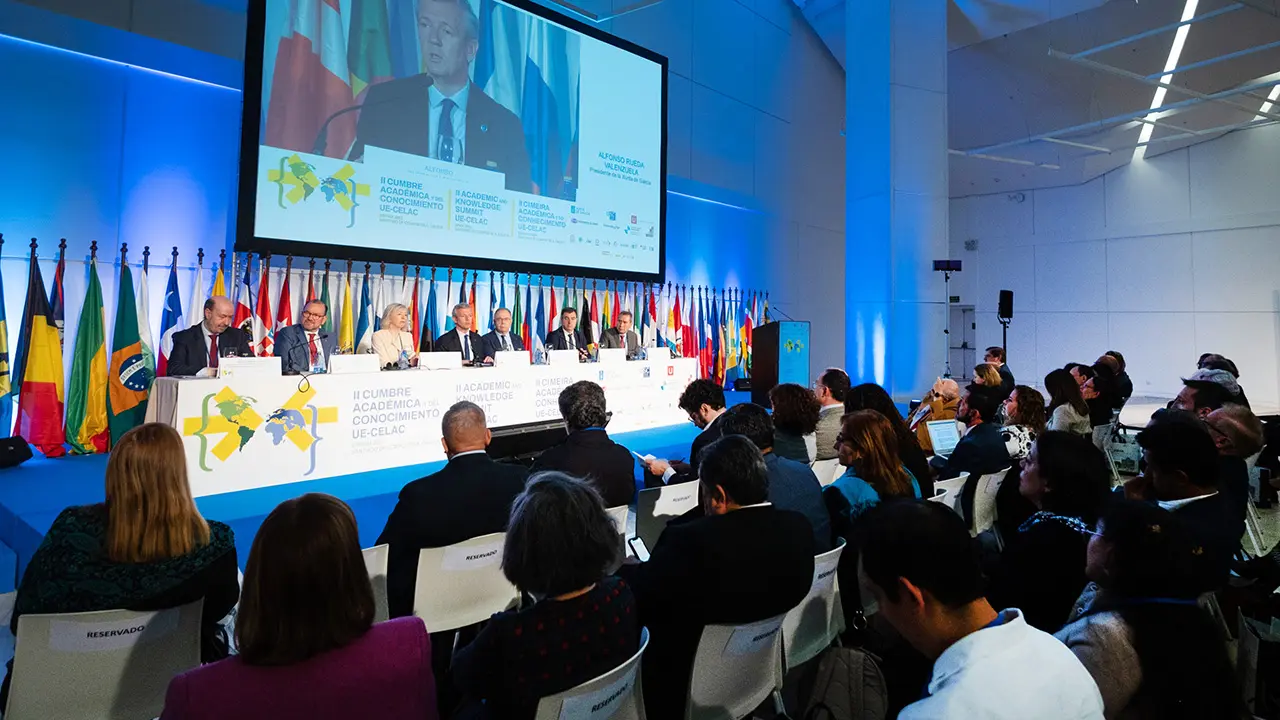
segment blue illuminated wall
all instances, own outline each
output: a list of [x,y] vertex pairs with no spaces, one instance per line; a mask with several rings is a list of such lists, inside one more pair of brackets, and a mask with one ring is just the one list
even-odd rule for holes
[[[70,266],[67,278],[67,366],[85,283],[89,241],[98,240],[109,329],[114,318],[118,246],[128,242],[130,263],[138,263],[143,245],[152,246],[151,319],[157,334],[170,247],[179,246],[184,310],[189,296],[196,247],[206,249],[206,264],[233,240],[238,149],[245,0],[26,0],[0,0],[0,64],[22,71],[8,73],[4,109],[0,114],[0,152],[9,178],[0,207],[7,314],[13,327],[21,314],[27,239],[38,236],[46,280],[52,277],[57,238],[68,237]],[[813,322],[812,363],[815,370],[844,363],[844,282],[843,73],[789,0],[665,0],[660,4],[600,24],[606,30],[670,57],[668,243],[668,278],[675,283],[767,288],[777,313]],[[610,0],[587,4],[604,15],[611,9]]]

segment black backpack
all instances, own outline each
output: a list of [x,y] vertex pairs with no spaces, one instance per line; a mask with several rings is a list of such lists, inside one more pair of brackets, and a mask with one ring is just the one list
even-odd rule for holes
[[803,715],[803,720],[883,720],[887,714],[888,697],[885,681],[874,655],[857,648],[830,647],[820,657],[815,681]]

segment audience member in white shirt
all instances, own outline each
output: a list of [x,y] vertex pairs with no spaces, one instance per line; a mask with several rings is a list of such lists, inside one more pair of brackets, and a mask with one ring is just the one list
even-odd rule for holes
[[879,613],[914,647],[934,662],[932,677],[922,698],[903,709],[899,720],[946,719],[1027,720],[1034,717],[1061,720],[1103,719],[1103,702],[1096,683],[1076,657],[1056,638],[1026,624],[1019,610],[1013,608],[997,613],[983,596],[983,579],[976,550],[963,520],[950,508],[931,502],[899,501],[881,504],[862,515],[859,541],[865,583],[879,606]]

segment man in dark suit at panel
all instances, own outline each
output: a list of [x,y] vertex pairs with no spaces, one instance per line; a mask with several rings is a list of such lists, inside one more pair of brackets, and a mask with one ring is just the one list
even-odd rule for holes
[[479,50],[479,20],[466,0],[422,0],[418,3],[417,30],[426,72],[369,87],[360,113],[350,159],[363,159],[367,145],[503,173],[507,190],[533,193],[530,160],[520,119],[510,110],[492,99],[469,78],[469,66]]
[[436,339],[434,343],[434,352],[461,352],[464,362],[476,362],[483,359],[483,337],[472,329],[474,314],[469,304],[460,303],[454,306],[451,315],[455,324],[455,329],[447,332]]
[[635,492],[635,462],[629,450],[610,439],[605,428],[609,419],[604,391],[598,384],[588,381],[579,381],[564,388],[559,395],[558,404],[569,434],[564,442],[543,452],[534,463],[532,471],[557,470],[582,478],[599,492],[607,507],[629,505]]
[[403,490],[376,544],[389,544],[388,575],[388,600],[391,617],[412,615],[419,551],[424,548],[442,547],[505,529],[512,499],[523,490],[527,472],[523,467],[495,462],[485,452],[491,438],[483,410],[473,403],[464,401],[455,404],[446,412],[442,421],[442,440],[448,460],[444,468],[433,474],[409,483]]
[[668,525],[645,563],[623,567],[619,574],[633,586],[641,624],[650,630],[651,637],[642,668],[646,710],[654,718],[682,718],[688,694],[693,657],[704,627],[709,624],[747,624],[786,614],[807,595],[813,578],[815,548],[810,523],[798,513],[778,509],[767,503],[768,481],[763,455],[747,438],[727,435],[705,449],[699,470],[705,517]]
[[725,398],[723,389],[711,380],[697,379],[689,384],[679,397],[678,406],[687,413],[690,421],[703,431],[693,440],[688,462],[655,459],[645,464],[650,475],[646,479],[646,488],[691,481],[697,479],[696,468],[702,450],[721,436],[720,418],[725,412]]
[[587,359],[587,344],[584,334],[577,328],[578,316],[576,309],[572,307],[564,307],[560,313],[561,327],[547,334],[546,339],[547,350],[578,350],[581,359]]
[[482,337],[482,358],[487,362],[493,359],[499,351],[521,351],[525,350],[522,338],[512,331],[512,313],[505,308],[499,308],[494,314],[494,329]]
[[215,374],[222,356],[252,356],[248,333],[232,326],[234,311],[231,301],[223,296],[214,296],[205,301],[203,312],[204,318],[202,323],[173,334],[173,345],[166,371],[168,376],[206,376]]
[[626,348],[628,359],[635,359],[638,355],[641,346],[639,336],[633,329],[634,320],[632,312],[625,310],[619,313],[618,327],[614,328],[608,328],[602,333],[601,348]]
[[298,373],[309,373],[315,368],[328,369],[330,358],[336,353],[337,339],[335,334],[323,330],[322,326],[327,315],[327,307],[321,300],[312,300],[304,306],[299,324],[293,325],[283,328],[276,333],[273,354],[281,358],[283,372],[287,374]]

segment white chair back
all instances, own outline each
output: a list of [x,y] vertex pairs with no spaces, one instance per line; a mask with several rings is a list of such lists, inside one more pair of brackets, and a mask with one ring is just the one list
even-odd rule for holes
[[489,619],[493,614],[518,606],[519,592],[503,575],[501,568],[505,533],[493,533],[441,548],[427,548],[420,551],[414,602],[414,615],[423,620],[429,632],[438,632],[467,626]]
[[639,649],[633,656],[614,669],[562,693],[542,698],[539,702],[534,720],[647,720],[643,702],[640,668],[642,656],[649,639],[648,628],[642,628]]
[[815,657],[833,642],[844,629],[843,611],[838,602],[836,582],[837,570],[842,552],[845,547],[845,540],[840,537],[838,546],[830,551],[817,555],[814,562],[814,578],[809,593],[803,601],[786,615],[783,624],[783,651],[786,670],[790,670]]
[[973,522],[970,534],[974,537],[992,528],[996,517],[996,497],[1000,486],[1010,468],[1006,468],[995,473],[983,475],[978,480],[974,496],[973,511]]
[[624,541],[629,536],[628,527],[628,523],[630,508],[626,505],[606,509],[612,519],[619,534],[623,537]]
[[10,690],[4,716],[8,720],[104,720],[154,718],[162,712],[168,683],[176,675],[199,666],[203,599],[182,607],[152,612],[139,612],[120,610],[63,614],[30,614],[19,617]]
[[812,463],[811,468],[817,477],[822,487],[832,484],[844,471],[844,469],[840,464],[838,459],[830,459],[826,460],[819,460]]
[[387,588],[387,573],[389,549],[389,545],[383,544],[362,550],[364,560],[372,587],[375,603],[375,610],[374,623],[389,620],[389,610]]
[[782,687],[781,638],[785,614],[758,622],[741,625],[709,625],[704,628],[694,659],[685,715],[685,720],[738,720],[746,717],[771,695]]
[[636,535],[641,538],[651,552],[656,547],[658,539],[669,521],[698,506],[700,483],[695,481],[640,490],[637,495]]
[[963,488],[969,477],[969,473],[965,472],[954,478],[934,482],[934,495],[928,499],[945,505],[960,513],[959,503]]

